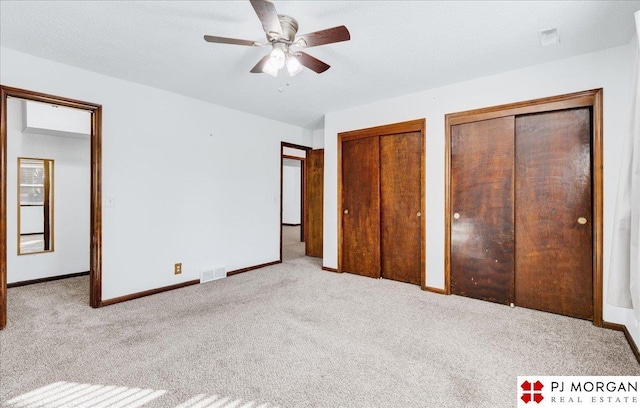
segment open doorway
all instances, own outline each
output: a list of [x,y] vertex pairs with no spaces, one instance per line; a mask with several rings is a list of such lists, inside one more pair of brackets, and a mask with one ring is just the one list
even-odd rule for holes
[[[39,282],[89,273],[88,283],[89,305],[99,308],[101,300],[101,106],[85,102],[8,87],[0,86],[1,119],[0,140],[0,177],[2,196],[0,205],[0,330],[7,324],[7,286]],[[84,214],[84,223],[80,222],[78,214]],[[62,266],[53,271],[53,265]]]
[[306,208],[305,186],[306,182],[306,157],[309,147],[290,144],[283,141],[281,151],[281,261],[287,261],[305,256]]
[[320,149],[313,150],[309,147],[282,142],[281,147],[281,210],[280,261],[289,260],[307,256],[322,258],[323,254],[323,204],[324,150]]

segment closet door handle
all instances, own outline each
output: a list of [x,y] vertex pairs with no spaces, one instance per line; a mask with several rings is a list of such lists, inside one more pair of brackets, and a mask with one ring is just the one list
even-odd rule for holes
[[347,210],[346,208],[344,211],[344,214],[348,214],[349,212],[348,208]]
[[421,212],[417,212],[416,216],[419,217],[421,217]]
[[456,212],[456,213],[453,214],[453,218],[457,220],[458,219],[460,218],[460,214]]
[[586,224],[587,223],[587,219],[584,217],[579,217],[577,220],[578,223],[582,225]]

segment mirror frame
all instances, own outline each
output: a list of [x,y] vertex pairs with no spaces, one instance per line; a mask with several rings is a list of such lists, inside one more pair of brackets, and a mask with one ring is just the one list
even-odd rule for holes
[[[51,159],[24,157],[17,157],[17,165],[18,169],[17,176],[17,256],[40,254],[54,252],[54,183],[55,161]],[[42,205],[44,214],[43,219],[44,249],[35,251],[22,251],[22,207],[24,206],[21,199],[22,187],[21,178],[23,161],[39,161],[43,162],[44,172],[44,192],[45,198]]]

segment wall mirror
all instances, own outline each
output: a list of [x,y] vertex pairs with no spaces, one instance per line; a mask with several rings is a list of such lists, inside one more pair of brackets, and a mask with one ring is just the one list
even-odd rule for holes
[[47,159],[25,158],[19,157],[18,163],[18,255],[32,254],[53,251],[53,193],[54,161]]

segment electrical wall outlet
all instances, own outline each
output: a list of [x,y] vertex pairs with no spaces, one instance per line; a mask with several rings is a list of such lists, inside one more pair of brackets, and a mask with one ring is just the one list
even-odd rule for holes
[[182,273],[182,263],[176,263],[174,266],[174,274],[177,275]]

